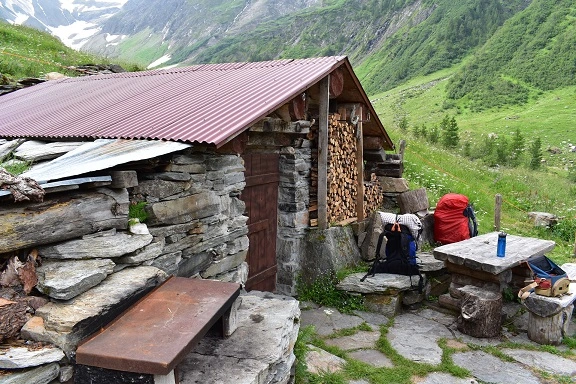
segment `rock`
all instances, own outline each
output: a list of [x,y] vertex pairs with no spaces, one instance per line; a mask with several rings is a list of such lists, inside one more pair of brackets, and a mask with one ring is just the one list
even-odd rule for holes
[[177,275],[179,268],[179,264],[183,258],[181,256],[182,252],[180,251],[162,255],[151,260],[144,261],[142,265],[149,265],[163,270],[166,274],[171,275]]
[[292,298],[264,292],[253,291],[241,296],[242,304],[238,310],[237,330],[229,337],[224,339],[206,337],[202,339],[192,353],[188,354],[179,366],[179,377],[182,384],[227,382],[242,383],[287,383],[290,375],[290,368],[294,362],[293,347],[297,337],[300,324],[300,311],[297,301]]
[[246,282],[248,278],[248,262],[244,262],[234,269],[218,275],[214,276],[214,279],[225,282],[234,282],[239,284],[245,286]]
[[417,316],[413,314],[405,313],[396,317],[394,324],[389,330],[388,335],[388,339],[392,347],[401,355],[407,359],[421,363],[426,363],[434,365],[440,364],[442,360],[442,350],[438,345],[439,338],[448,338],[452,337],[452,333],[443,325],[435,321]]
[[377,342],[380,337],[380,331],[358,331],[352,335],[344,336],[325,340],[326,344],[330,346],[335,346],[344,351],[349,350],[360,348],[375,348]]
[[205,270],[200,274],[204,278],[209,278],[225,272],[235,268],[242,264],[246,259],[247,254],[247,250],[245,250],[226,257],[220,260],[215,261]]
[[146,235],[150,233],[148,229],[146,224],[142,223],[140,223],[138,219],[131,219],[129,222],[129,226],[128,230],[131,234],[142,235]]
[[388,368],[392,368],[394,365],[392,361],[385,355],[379,351],[372,349],[368,349],[366,350],[360,350],[349,353],[349,356],[354,359],[361,361],[377,368],[387,367]]
[[48,341],[62,348],[67,355],[74,351],[78,342],[110,321],[130,305],[143,293],[156,286],[168,277],[164,272],[156,268],[148,266],[141,266],[133,268],[127,268],[109,276],[97,286],[65,302],[51,302],[38,309],[35,314],[42,318],[43,322],[36,319],[29,321],[23,329],[25,337],[40,341]]
[[314,374],[329,373],[333,373],[341,371],[346,362],[345,360],[319,348],[312,345],[307,345],[308,349],[305,359],[305,363],[310,373]]
[[507,384],[516,384],[520,383],[527,384],[539,384],[540,380],[529,370],[516,363],[504,362],[498,358],[482,351],[472,351],[470,352],[462,352],[454,354],[452,358],[455,364],[468,370],[475,377],[483,382]]
[[135,187],[133,193],[136,194],[140,194],[146,196],[150,196],[158,199],[162,199],[172,195],[175,195],[182,192],[190,187],[188,181],[181,182],[175,181],[170,181],[158,179],[153,180],[145,180],[139,183],[139,186]]
[[27,347],[9,347],[7,350],[3,349],[0,353],[0,368],[5,369],[19,369],[38,366],[59,361],[65,357],[64,353],[61,349],[54,347],[47,347],[30,349]]
[[419,268],[422,273],[439,271],[444,269],[444,262],[435,258],[432,253],[426,252],[418,252],[417,255]]
[[53,142],[49,143],[35,140],[28,140],[17,148],[14,153],[14,157],[20,158],[28,162],[37,163],[40,161],[53,159],[62,155],[84,144],[83,142]]
[[149,260],[154,259],[161,255],[163,251],[165,244],[164,238],[159,241],[150,243],[144,247],[137,250],[131,253],[125,255],[115,260],[120,264],[124,264],[137,265]]
[[527,366],[551,373],[557,375],[572,376],[576,376],[576,362],[548,352],[513,349],[502,349],[503,353],[511,357],[515,360]]
[[341,313],[335,309],[326,307],[321,307],[302,311],[301,316],[301,320],[302,326],[306,326],[310,325],[314,326],[316,333],[321,336],[325,336],[330,335],[338,330],[357,327],[363,323],[364,319],[361,317],[353,315],[349,315]]
[[402,193],[410,190],[407,182],[404,178],[400,178],[380,176],[378,178],[382,187],[382,190],[387,193]]
[[389,294],[407,290],[417,287],[419,276],[408,276],[383,273],[378,273],[373,276],[369,276],[363,282],[359,281],[365,276],[365,273],[355,273],[347,276],[339,283],[336,285],[337,289],[350,292],[363,293],[374,293]]
[[39,247],[38,250],[40,255],[45,258],[60,259],[87,259],[110,258],[119,257],[137,250],[151,243],[153,239],[152,235],[132,235],[125,233],[119,233],[114,236],[109,236],[72,240],[54,245]]
[[[364,260],[374,260],[376,257],[376,252],[377,244],[379,237],[383,230],[383,225],[382,221],[378,212],[376,211],[370,216],[366,230],[364,240],[360,247],[362,258]],[[384,256],[385,243],[385,239],[383,239],[383,243],[381,247],[381,256]]]
[[306,253],[307,257],[302,259],[301,270],[302,282],[307,284],[314,281],[320,276],[332,273],[341,269],[347,266],[354,265],[360,262],[361,256],[353,234],[352,228],[348,225],[343,227],[332,227],[325,230],[313,229],[308,232],[306,242]]
[[476,380],[472,378],[467,378],[463,379],[461,378],[457,378],[447,373],[435,372],[427,376],[422,380],[412,381],[421,384],[479,384]]
[[576,282],[576,263],[565,263],[560,266],[561,269],[565,271],[568,276],[571,282]]
[[[146,206],[146,211],[149,215],[148,222],[153,225],[160,224],[180,224],[194,220],[220,214],[220,204],[221,200],[219,196],[211,192],[204,192],[172,200],[155,203]],[[194,207],[193,211],[189,207]]]
[[115,263],[109,259],[78,260],[56,261],[45,259],[42,265],[37,270],[39,280],[36,288],[43,293],[53,298],[61,300],[68,300],[80,294],[97,285],[109,275],[113,272]]
[[13,371],[5,375],[0,376],[1,382],[3,384],[47,384],[58,378],[60,368],[57,363],[53,363],[32,369],[21,371]]
[[527,217],[534,222],[534,226],[539,227],[550,227],[556,225],[558,222],[558,217],[554,214],[543,212],[529,212]]

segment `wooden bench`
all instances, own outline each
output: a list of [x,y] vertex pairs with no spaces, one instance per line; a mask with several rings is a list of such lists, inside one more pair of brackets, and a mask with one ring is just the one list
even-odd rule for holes
[[[76,350],[76,362],[81,366],[102,368],[108,370],[153,375],[153,383],[176,383],[174,368],[218,321],[225,322],[240,292],[240,285],[235,283],[226,283],[217,281],[176,277],[171,277],[153,290],[102,330],[83,341]],[[151,382],[149,377],[145,382]]]

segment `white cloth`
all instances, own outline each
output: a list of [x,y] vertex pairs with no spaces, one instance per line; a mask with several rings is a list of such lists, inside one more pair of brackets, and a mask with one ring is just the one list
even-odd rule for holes
[[412,214],[397,214],[386,212],[380,212],[379,213],[382,221],[384,225],[388,224],[392,224],[398,221],[398,223],[407,226],[410,230],[414,239],[417,239],[419,234],[422,229],[422,224],[420,220],[416,215]]

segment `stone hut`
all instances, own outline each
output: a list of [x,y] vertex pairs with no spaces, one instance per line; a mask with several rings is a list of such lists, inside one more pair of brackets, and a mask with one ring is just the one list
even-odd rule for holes
[[[389,153],[394,147],[345,56],[309,59],[205,65],[134,73],[123,73],[54,80],[2,96],[0,106],[0,164],[25,163],[31,167],[17,179],[4,175],[0,197],[0,248],[2,299],[17,304],[16,295],[25,294],[22,322],[7,339],[19,332],[24,338],[58,345],[72,362],[79,341],[99,329],[170,275],[240,283],[246,291],[268,291],[294,296],[298,274],[352,261],[360,256],[348,224],[362,220],[385,203],[379,179],[399,164]],[[331,247],[328,260],[319,261],[325,247]]]

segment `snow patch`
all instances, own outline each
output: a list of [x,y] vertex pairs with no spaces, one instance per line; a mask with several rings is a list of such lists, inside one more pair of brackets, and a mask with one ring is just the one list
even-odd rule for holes
[[52,34],[56,36],[66,45],[76,50],[80,49],[85,42],[89,38],[99,31],[99,28],[97,24],[84,21],[76,21],[69,25],[63,25],[56,27],[51,27],[50,30]]
[[151,69],[160,65],[170,60],[171,58],[171,56],[167,54],[163,56],[151,63],[147,66],[147,69]]

